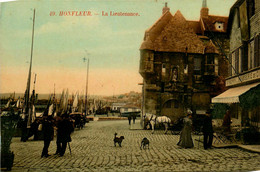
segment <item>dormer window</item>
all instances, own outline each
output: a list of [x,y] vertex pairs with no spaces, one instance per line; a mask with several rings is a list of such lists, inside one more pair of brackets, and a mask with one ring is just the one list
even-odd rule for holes
[[215,25],[216,30],[224,30],[224,23],[222,22],[216,22]]

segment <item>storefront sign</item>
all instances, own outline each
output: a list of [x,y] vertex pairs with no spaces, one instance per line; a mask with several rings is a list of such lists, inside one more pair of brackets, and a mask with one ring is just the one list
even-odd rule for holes
[[[230,86],[238,84],[242,82],[252,81],[253,80],[260,79],[260,69],[258,69],[258,70],[250,72],[250,73],[243,74],[238,77],[240,78],[236,77],[232,78],[226,80],[226,86]],[[241,78],[241,81],[240,80]]]

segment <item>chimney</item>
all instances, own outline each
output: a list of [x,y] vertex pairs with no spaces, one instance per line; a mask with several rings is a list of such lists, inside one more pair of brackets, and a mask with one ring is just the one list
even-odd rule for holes
[[168,11],[170,11],[170,8],[167,7],[167,2],[165,2],[165,6],[162,10],[162,14],[163,14]]
[[207,0],[203,0],[202,7],[200,13],[200,17],[203,18],[207,18],[209,13],[209,9],[207,7]]

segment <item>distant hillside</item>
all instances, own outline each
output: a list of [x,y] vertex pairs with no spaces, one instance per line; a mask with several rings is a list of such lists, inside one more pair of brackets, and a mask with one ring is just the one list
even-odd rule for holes
[[[105,97],[117,97],[124,96],[122,97],[126,96],[139,95],[142,93],[133,92],[128,93],[122,94],[111,96],[113,95],[109,96],[95,95],[88,95],[88,98],[92,99],[93,98],[97,98],[99,99]],[[12,94],[12,97],[14,93],[0,93],[0,99],[8,99]],[[50,94],[38,94],[38,99],[49,99]],[[19,97],[24,97],[24,93],[15,93],[15,99],[17,99]],[[56,97],[59,98],[60,98],[61,94],[56,94]],[[72,96],[71,94],[70,97]],[[84,94],[83,97],[85,96]]]
[[[14,93],[0,93],[0,99],[6,99],[10,97],[11,94],[13,96]],[[38,99],[48,99],[50,95],[48,94],[38,94]],[[19,97],[24,97],[24,93],[15,93],[15,99],[17,99]],[[60,94],[56,95],[59,97],[60,97]]]

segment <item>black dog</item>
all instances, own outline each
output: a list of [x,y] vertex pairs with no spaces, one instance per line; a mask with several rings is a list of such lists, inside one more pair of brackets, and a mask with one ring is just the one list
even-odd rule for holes
[[115,133],[114,141],[114,145],[115,147],[117,142],[121,148],[121,144],[124,138],[124,136],[116,137],[117,133]]
[[145,149],[147,145],[149,150],[149,141],[146,137],[144,138],[143,139],[141,142],[141,144],[140,148],[142,151],[142,146],[144,150]]

